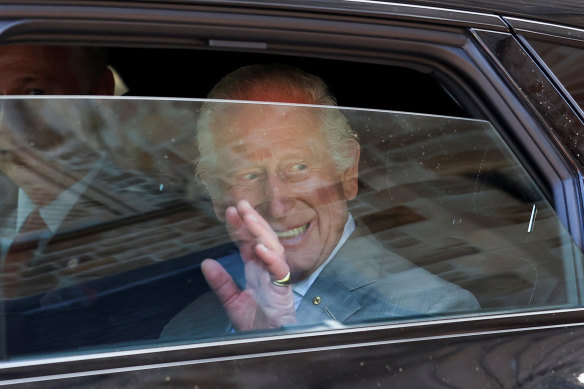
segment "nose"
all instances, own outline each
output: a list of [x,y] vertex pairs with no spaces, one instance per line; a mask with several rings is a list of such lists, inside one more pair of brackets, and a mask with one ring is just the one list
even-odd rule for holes
[[273,173],[265,182],[265,186],[264,190],[265,196],[263,207],[264,215],[272,219],[278,219],[284,217],[289,214],[294,204],[294,199],[289,184],[278,175]]

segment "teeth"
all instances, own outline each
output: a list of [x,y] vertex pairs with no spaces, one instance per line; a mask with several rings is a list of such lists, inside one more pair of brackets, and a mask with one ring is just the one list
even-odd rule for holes
[[305,224],[307,225],[302,226],[286,231],[280,232],[276,232],[277,237],[280,239],[286,239],[295,237],[306,231],[309,225],[310,224]]

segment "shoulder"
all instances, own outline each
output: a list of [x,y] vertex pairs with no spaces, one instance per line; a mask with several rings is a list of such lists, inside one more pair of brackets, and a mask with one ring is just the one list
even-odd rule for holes
[[404,309],[420,314],[443,313],[478,310],[480,306],[474,295],[468,291],[402,258],[398,267],[391,263],[383,265],[377,289],[385,291],[388,298],[394,300]]
[[374,272],[378,273],[376,280],[355,291],[364,305],[376,306],[378,309],[391,311],[387,314],[399,316],[470,311],[479,309],[480,305],[472,293],[416,265],[386,248],[372,235],[354,237],[347,242],[349,246],[347,252],[352,256],[352,260],[344,262],[346,267],[342,272],[356,274],[369,273],[371,280]]

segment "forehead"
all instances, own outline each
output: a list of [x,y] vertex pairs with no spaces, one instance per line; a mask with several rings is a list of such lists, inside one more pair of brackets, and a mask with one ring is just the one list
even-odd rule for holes
[[4,70],[25,70],[36,69],[37,71],[48,70],[54,71],[67,64],[71,56],[70,50],[64,47],[42,46],[4,46],[0,48],[0,68]]
[[231,106],[222,113],[213,128],[216,148],[245,149],[256,146],[266,146],[280,144],[280,148],[295,144],[297,145],[323,141],[320,129],[320,121],[315,108],[299,106],[271,105],[249,105],[245,104]]
[[0,49],[0,93],[5,94],[19,94],[24,92],[23,88],[30,83],[39,83],[48,94],[74,94],[79,93],[80,79],[83,75],[83,67],[78,64],[80,56],[75,50],[65,47],[43,46],[5,46]]

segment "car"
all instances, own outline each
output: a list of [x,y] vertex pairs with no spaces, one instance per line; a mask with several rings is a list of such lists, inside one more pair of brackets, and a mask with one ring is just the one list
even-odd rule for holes
[[[62,94],[39,96],[44,91],[34,87],[28,96],[3,96],[0,101],[0,257],[2,261],[0,333],[0,385],[19,387],[256,387],[575,388],[584,386],[583,235],[584,98],[581,66],[584,53],[584,22],[576,0],[556,3],[508,1],[415,0],[411,1],[337,0],[292,1],[268,0],[85,1],[81,0],[23,2],[0,0],[0,44],[99,48],[116,76],[116,96]],[[431,310],[406,309],[346,319],[330,314],[327,320],[246,331],[220,328],[213,321],[221,314],[210,309],[203,311],[211,331],[174,331],[172,323],[195,302],[213,294],[200,268],[204,258],[215,258],[234,275],[242,265],[237,246],[232,241],[214,201],[192,168],[200,154],[195,133],[207,109],[286,109],[286,104],[207,99],[208,93],[223,76],[242,66],[277,63],[297,67],[322,78],[338,101],[336,107],[292,105],[298,112],[341,112],[358,136],[360,145],[358,192],[348,209],[383,251],[406,259],[412,278],[397,277],[386,294],[365,294],[367,302],[417,294],[440,305],[459,292],[478,303]],[[25,232],[20,213],[28,175],[43,195],[84,182],[65,212],[74,216],[50,231],[44,227]],[[360,251],[349,276],[361,279],[372,247]],[[326,311],[328,300],[310,295],[307,302]],[[452,295],[442,295],[430,288],[434,281],[449,287]]]

